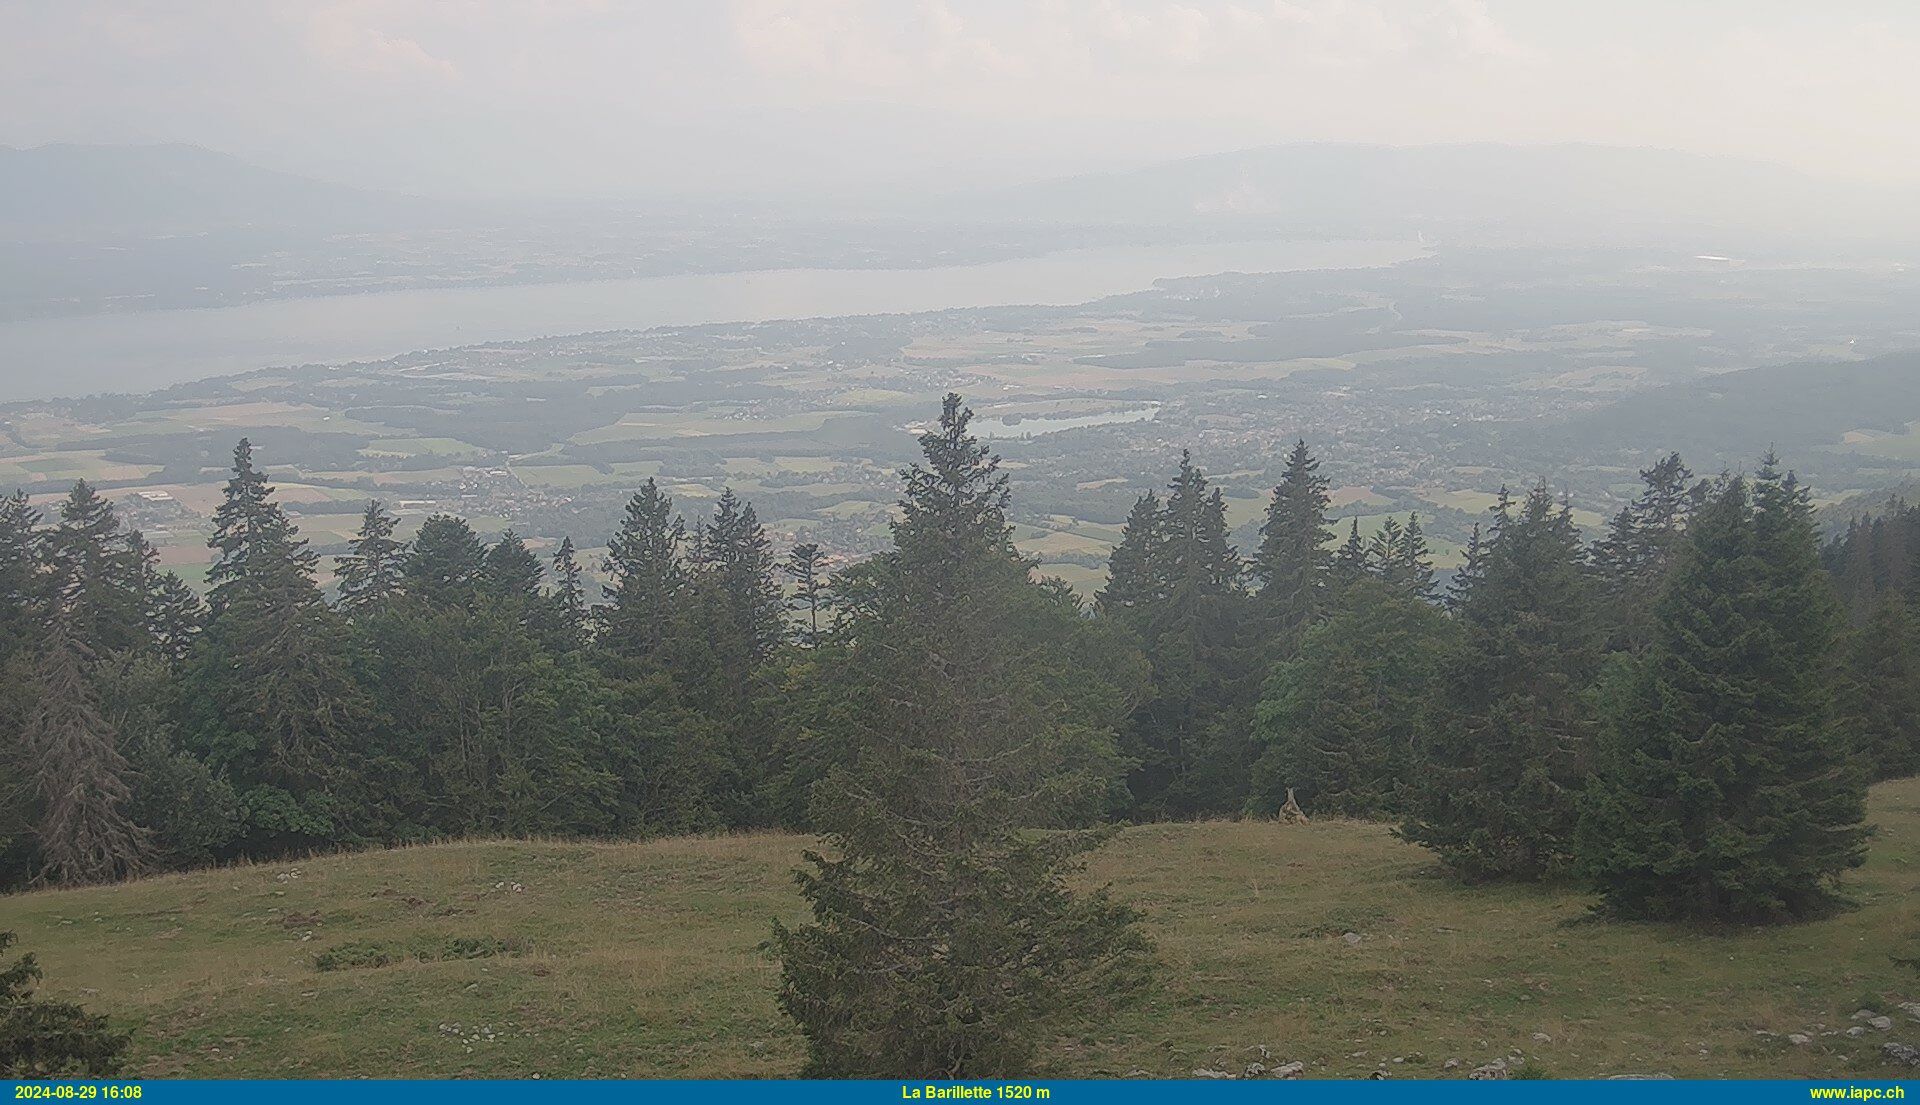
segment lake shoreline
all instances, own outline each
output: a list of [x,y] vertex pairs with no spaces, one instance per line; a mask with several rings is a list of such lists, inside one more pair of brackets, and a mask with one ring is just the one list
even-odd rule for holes
[[174,385],[271,368],[378,361],[412,352],[585,333],[1014,306],[1067,306],[1150,288],[1159,280],[1233,272],[1308,271],[1384,267],[1427,255],[1422,244],[1402,241],[1286,240],[1074,250],[1015,260],[922,269],[796,269],[395,291],[267,301],[227,307],[164,309],[114,314],[27,319],[0,323],[0,403],[146,392]]

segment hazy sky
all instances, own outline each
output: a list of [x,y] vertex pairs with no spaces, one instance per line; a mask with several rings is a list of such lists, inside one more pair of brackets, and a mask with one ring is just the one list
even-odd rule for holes
[[0,0],[0,144],[185,140],[356,183],[511,192],[592,193],[723,188],[738,192],[1021,179],[1283,141],[1581,141],[1662,146],[1765,158],[1832,175],[1920,185],[1920,2],[1908,0],[688,0]]

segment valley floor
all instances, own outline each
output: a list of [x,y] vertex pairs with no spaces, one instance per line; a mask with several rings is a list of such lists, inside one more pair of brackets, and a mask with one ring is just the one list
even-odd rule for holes
[[[1228,822],[1132,828],[1098,855],[1090,875],[1145,911],[1165,964],[1160,987],[1125,1015],[1063,1035],[1042,1049],[1039,1076],[1178,1076],[1300,1061],[1311,1076],[1455,1077],[1498,1057],[1523,1056],[1526,1068],[1558,1078],[1659,1072],[1681,1076],[1896,1076],[1880,1057],[1885,1042],[1920,1043],[1920,1021],[1894,1007],[1920,999],[1920,977],[1889,958],[1920,953],[1920,778],[1877,787],[1871,815],[1880,828],[1869,863],[1849,883],[1859,908],[1804,926],[1713,933],[1591,920],[1589,897],[1571,888],[1464,888],[1442,877],[1430,858],[1375,824]],[[166,876],[121,886],[0,896],[0,929],[14,929],[47,970],[49,995],[81,1001],[136,1030],[132,1071],[149,1076],[789,1077],[800,1067],[802,1043],[773,1003],[778,967],[762,949],[772,918],[802,919],[790,874],[805,840],[765,834],[614,844],[499,842],[461,843]],[[1864,1005],[1893,1016],[1894,1028],[1846,1036]]]

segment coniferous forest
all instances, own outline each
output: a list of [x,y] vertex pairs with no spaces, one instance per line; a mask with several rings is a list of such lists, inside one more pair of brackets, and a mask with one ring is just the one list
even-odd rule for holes
[[1014,550],[1007,479],[952,395],[903,482],[890,550],[832,573],[810,543],[777,559],[752,505],[727,492],[707,518],[689,523],[651,480],[634,494],[593,580],[571,540],[540,557],[510,531],[488,544],[460,517],[432,516],[407,543],[377,501],[329,584],[243,439],[209,541],[216,558],[203,596],[156,567],[154,553],[85,482],[43,514],[18,493],[0,504],[0,819],[0,885],[93,883],[226,861],[473,836],[631,836],[774,827],[809,830],[827,843],[798,876],[813,921],[775,930],[783,1007],[804,1029],[814,1074],[847,1076],[1018,1070],[1038,1020],[1124,998],[1150,969],[1152,953],[1127,904],[1070,888],[1069,876],[1119,823],[1305,812],[1386,821],[1464,881],[1584,879],[1614,916],[1697,922],[1788,922],[1835,908],[1864,852],[1867,784],[1920,771],[1919,509],[1897,506],[1822,545],[1807,488],[1769,455],[1749,473],[1697,477],[1674,455],[1643,471],[1644,491],[1589,545],[1548,482],[1500,497],[1449,580],[1436,576],[1417,515],[1366,536],[1329,522],[1329,488],[1305,442],[1294,447],[1253,550],[1229,543],[1225,501],[1189,457],[1131,512],[1104,587],[1090,604]]

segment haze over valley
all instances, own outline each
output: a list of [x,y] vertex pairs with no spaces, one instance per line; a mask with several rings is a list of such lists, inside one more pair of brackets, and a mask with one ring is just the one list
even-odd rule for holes
[[1816,1099],[1893,1100],[1920,1064],[1920,12],[1907,0],[802,0],[14,0],[0,5],[0,1073],[25,1095],[139,1099],[142,1079],[230,1079],[234,1095],[324,1093],[265,1079],[355,1079],[366,1105],[454,1096],[453,1079],[507,1080],[522,1105],[628,1091],[583,1080],[660,1078],[649,1099],[710,1103],[721,1079],[775,1079],[779,1097],[1029,1100],[1207,1096],[1224,1081],[1364,1078],[1370,1097],[1428,1097],[1436,1080],[1584,1080],[1576,1096],[1752,1097],[1806,1078]]

